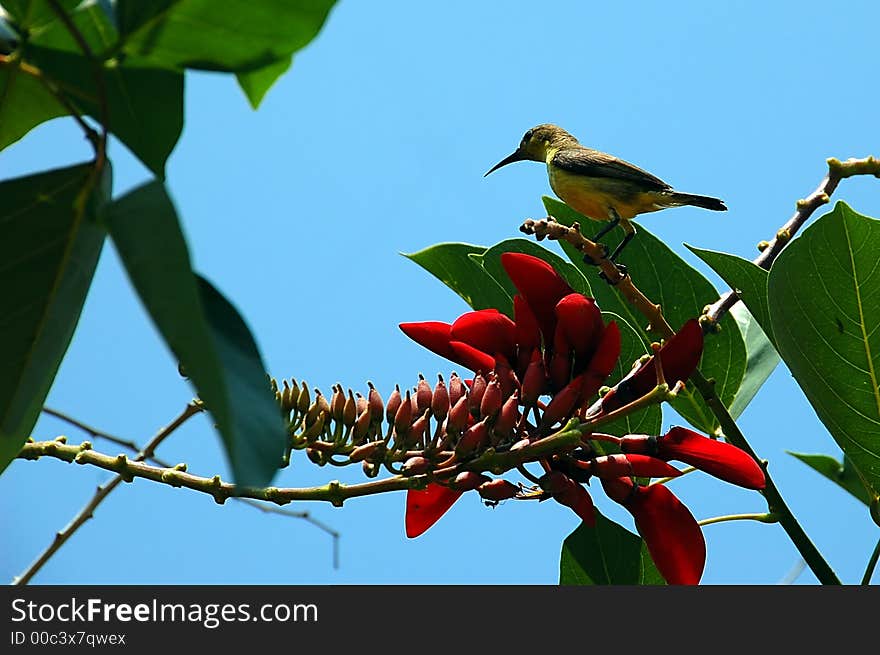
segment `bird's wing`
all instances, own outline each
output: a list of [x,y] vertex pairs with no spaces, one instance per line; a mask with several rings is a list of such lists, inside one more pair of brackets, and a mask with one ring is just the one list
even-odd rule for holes
[[572,173],[592,177],[611,178],[630,181],[643,185],[648,190],[655,190],[659,191],[671,189],[670,185],[655,176],[636,166],[606,153],[586,148],[569,148],[558,151],[551,162],[561,169]]

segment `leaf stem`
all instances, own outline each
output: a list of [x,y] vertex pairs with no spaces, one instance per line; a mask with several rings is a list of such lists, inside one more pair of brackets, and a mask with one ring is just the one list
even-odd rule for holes
[[106,161],[106,151],[110,121],[110,115],[106,82],[102,63],[98,60],[85,38],[71,18],[61,5],[58,0],[48,0],[50,7],[76,42],[85,57],[91,66],[95,82],[95,86],[98,96],[98,102],[100,114],[101,132],[97,144],[95,166],[95,178],[99,177]]
[[[23,573],[12,581],[12,585],[26,585],[34,576],[84,523],[93,516],[94,511],[107,496],[124,480],[131,480],[123,472],[119,472],[114,478],[99,487],[93,497],[71,521],[68,525],[58,532],[50,544]],[[136,456],[134,461],[139,462],[151,457],[160,443],[193,416],[202,411],[202,403],[192,402],[187,404],[183,411],[168,425],[161,429]],[[43,443],[59,448],[65,447],[64,443],[57,441]],[[118,462],[126,457],[122,455],[116,458],[108,458]],[[118,467],[109,470],[118,471]]]

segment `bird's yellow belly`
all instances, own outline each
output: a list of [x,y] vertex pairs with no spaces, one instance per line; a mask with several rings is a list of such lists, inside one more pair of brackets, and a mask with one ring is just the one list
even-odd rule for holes
[[639,214],[654,211],[660,208],[656,203],[656,195],[651,192],[646,192],[633,188],[632,184],[624,180],[605,178],[591,178],[548,167],[550,185],[558,197],[575,210],[594,220],[601,221],[610,220],[612,207],[622,219],[630,219]]

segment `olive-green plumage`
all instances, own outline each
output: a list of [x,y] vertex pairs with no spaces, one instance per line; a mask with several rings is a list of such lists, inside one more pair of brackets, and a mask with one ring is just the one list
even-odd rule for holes
[[723,201],[712,197],[679,192],[661,179],[630,163],[603,152],[585,147],[571,134],[556,125],[542,124],[527,131],[516,151],[491,168],[486,175],[503,166],[516,161],[528,160],[546,163],[550,185],[556,195],[572,208],[593,220],[613,222],[599,236],[619,222],[627,235],[612,257],[616,257],[635,232],[630,220],[638,215],[671,207],[690,205],[717,211],[727,211]]

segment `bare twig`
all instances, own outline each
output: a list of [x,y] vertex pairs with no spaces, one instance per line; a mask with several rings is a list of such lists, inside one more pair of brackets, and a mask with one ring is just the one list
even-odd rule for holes
[[[827,203],[842,179],[857,175],[872,175],[880,178],[880,160],[870,156],[862,159],[851,158],[843,162],[831,157],[827,160],[828,173],[813,192],[804,199],[799,200],[794,214],[776,233],[773,239],[765,244],[760,255],[752,262],[767,271],[787,244],[818,208]],[[731,290],[725,294],[706,311],[705,316],[710,322],[715,323],[740,300],[735,290]]]
[[[333,556],[334,568],[338,568],[338,543],[340,536],[339,532],[333,529],[321,521],[312,517],[308,511],[293,511],[266,504],[260,501],[246,498],[235,498],[235,500],[254,508],[264,513],[270,513],[304,520],[330,535],[333,540]],[[61,411],[48,407],[43,407],[42,412],[63,421],[85,432],[94,438],[105,440],[137,453],[145,450],[133,441],[120,438],[83,422]],[[163,468],[173,468],[173,465],[152,454],[144,460],[155,464]]]
[[[33,577],[60,548],[88,519],[92,518],[94,511],[112,490],[121,482],[127,479],[125,475],[119,474],[110,481],[98,487],[94,496],[78,514],[61,531],[57,532],[52,542],[22,574],[13,580],[12,585],[26,585]],[[152,456],[158,445],[191,417],[202,411],[201,403],[191,402],[185,408],[171,423],[160,430],[136,456],[134,461],[140,462]],[[49,442],[60,446],[64,446],[61,441]]]

